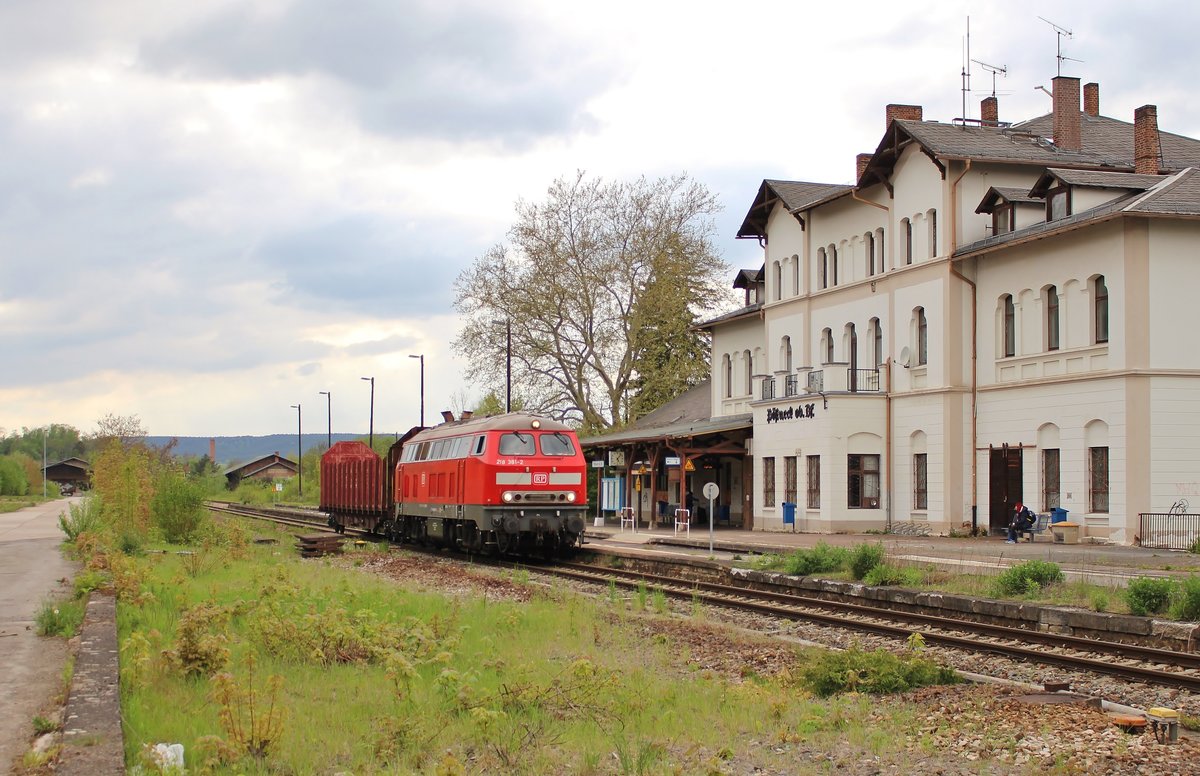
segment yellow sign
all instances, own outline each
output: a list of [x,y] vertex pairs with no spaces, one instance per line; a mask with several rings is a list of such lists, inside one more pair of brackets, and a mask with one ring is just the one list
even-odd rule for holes
[[685,471],[690,472],[695,472],[695,465],[692,459],[688,459],[684,467]]
[[642,491],[642,483],[640,479],[634,479],[634,487],[635,491]]

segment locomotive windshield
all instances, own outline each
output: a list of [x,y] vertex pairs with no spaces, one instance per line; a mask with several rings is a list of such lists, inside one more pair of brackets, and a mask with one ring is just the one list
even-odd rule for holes
[[500,438],[499,445],[499,454],[509,456],[532,455],[536,454],[533,435],[532,434],[526,435],[519,432],[504,433]]
[[540,435],[540,443],[542,455],[549,456],[570,456],[575,454],[575,448],[571,438],[565,434],[557,432]]

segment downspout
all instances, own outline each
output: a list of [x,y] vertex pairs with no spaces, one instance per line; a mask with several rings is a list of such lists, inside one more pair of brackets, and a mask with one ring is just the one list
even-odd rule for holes
[[951,184],[950,262],[948,266],[951,273],[969,285],[971,289],[971,446],[970,450],[971,464],[971,493],[972,499],[971,514],[972,536],[978,531],[978,503],[977,494],[978,470],[977,441],[978,431],[977,416],[978,386],[977,371],[978,367],[977,348],[977,285],[955,268],[953,256],[957,248],[958,208],[957,186],[970,169],[972,160],[967,158],[963,170]]
[[[887,457],[886,480],[885,484],[886,504],[885,532],[890,534],[893,524],[893,485],[894,455],[892,433],[892,377],[894,360],[890,357],[886,360],[887,372],[887,389],[885,399],[886,414],[885,427],[885,449]],[[851,190],[851,196],[853,200],[881,209],[890,214],[890,208],[885,205],[859,197],[857,188]],[[887,225],[889,233],[891,225],[889,217]],[[880,267],[880,274],[886,272],[885,268]],[[875,289],[873,280],[871,289]]]

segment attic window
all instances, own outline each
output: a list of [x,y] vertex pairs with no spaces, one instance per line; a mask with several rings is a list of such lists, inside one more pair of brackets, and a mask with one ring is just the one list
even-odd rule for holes
[[1014,206],[1010,203],[995,206],[992,212],[993,230],[993,234],[997,235],[1009,233],[1014,230]]
[[1046,198],[1047,204],[1047,221],[1055,221],[1066,217],[1070,215],[1070,202],[1069,189],[1064,186],[1049,191]]

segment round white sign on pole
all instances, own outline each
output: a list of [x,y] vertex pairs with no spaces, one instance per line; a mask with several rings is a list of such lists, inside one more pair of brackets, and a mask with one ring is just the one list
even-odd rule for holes
[[704,496],[709,502],[709,516],[710,550],[710,556],[714,551],[714,502],[719,495],[720,489],[716,482],[708,482],[703,487],[702,492]]
[[704,485],[702,492],[705,499],[714,500],[719,496],[720,489],[717,483],[713,482],[709,482]]

